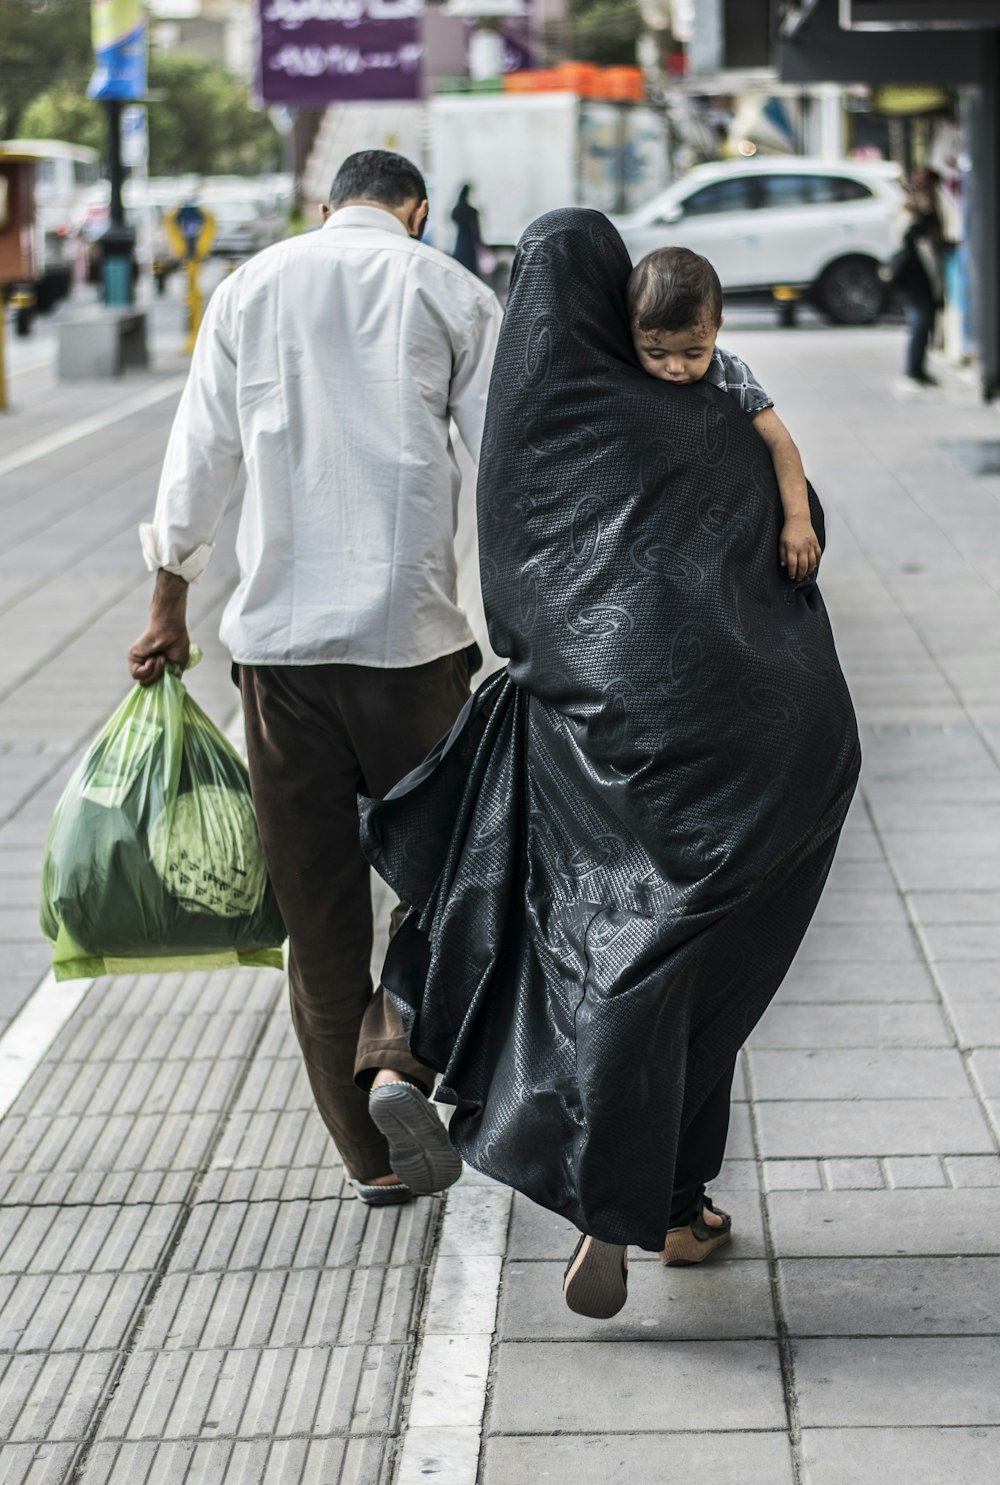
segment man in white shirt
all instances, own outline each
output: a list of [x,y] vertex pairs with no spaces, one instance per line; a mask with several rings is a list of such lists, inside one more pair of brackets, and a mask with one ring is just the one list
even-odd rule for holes
[[221,519],[241,469],[247,478],[236,544],[241,578],[222,618],[221,636],[232,654],[245,714],[251,782],[265,856],[288,932],[291,1013],[318,1106],[361,1199],[381,1205],[442,1188],[458,1178],[460,1163],[426,1097],[434,1076],[410,1055],[396,1010],[369,976],[372,929],[368,869],[359,845],[356,794],[380,796],[416,765],[449,728],[467,698],[474,638],[456,597],[455,525],[460,478],[449,432],[453,418],[473,459],[478,457],[500,310],[492,293],[457,263],[419,242],[427,212],[426,187],[416,166],[389,151],[367,151],[351,156],[336,175],[322,230],[278,244],[252,258],[218,288],[210,301],[166,452],[154,519],[140,530],[144,556],[157,575],[149,627],[129,651],[130,672],[143,685],[156,681],[166,662],[187,662],[186,592],[208,563]]

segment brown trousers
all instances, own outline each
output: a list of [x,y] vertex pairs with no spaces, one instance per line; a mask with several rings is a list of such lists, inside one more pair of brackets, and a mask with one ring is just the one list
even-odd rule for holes
[[266,863],[289,935],[289,986],[292,1018],[318,1108],[350,1175],[363,1181],[389,1174],[387,1144],[368,1116],[366,1087],[379,1067],[393,1069],[430,1092],[435,1075],[410,1055],[398,1013],[379,986],[373,993],[370,971],[373,931],[369,870],[359,844],[357,793],[380,797],[419,763],[449,729],[469,695],[469,658],[463,651],[414,668],[378,669],[352,665],[234,666],[245,716],[251,786]]

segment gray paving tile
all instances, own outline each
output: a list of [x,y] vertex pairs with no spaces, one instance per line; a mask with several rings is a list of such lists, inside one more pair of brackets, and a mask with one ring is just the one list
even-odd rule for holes
[[806,1429],[801,1440],[805,1485],[857,1485],[858,1481],[895,1479],[930,1485],[961,1479],[988,1478],[994,1472],[1000,1449],[1000,1429],[990,1428],[931,1427],[883,1428],[866,1427],[862,1429]]
[[891,894],[897,892],[891,872],[882,859],[877,847],[861,860],[848,858],[839,848],[828,881],[828,891]]
[[1000,923],[965,923],[960,925],[930,924],[925,926],[924,934],[932,961],[942,960],[952,962],[975,961],[1000,962]]
[[764,1162],[764,1182],[766,1191],[789,1190],[823,1189],[819,1163],[814,1160],[772,1160]]
[[813,923],[827,925],[884,924],[906,926],[908,921],[903,901],[896,891],[883,891],[869,892],[857,890],[842,890],[828,889],[821,898]]
[[503,1291],[497,1333],[501,1341],[562,1340],[738,1339],[773,1336],[775,1332],[768,1265],[761,1260],[730,1260],[724,1263],[717,1257],[702,1266],[690,1269],[668,1269],[657,1263],[635,1263],[630,1266],[628,1303],[619,1315],[608,1321],[589,1321],[569,1311],[562,1296],[562,1280],[565,1262],[507,1262],[503,1272]]
[[1000,997],[1000,962],[952,961],[935,963],[935,972],[939,978],[950,1005],[954,1007],[967,1001],[979,1000],[994,1001]]
[[1000,1226],[997,1222],[996,1190],[969,1188],[958,1199],[952,1190],[924,1189],[824,1192],[774,1192],[767,1199],[776,1251],[783,1257],[859,1256],[1000,1255]]
[[964,893],[943,890],[933,892],[912,894],[910,900],[911,906],[919,921],[924,925],[945,924],[994,924],[1000,922],[1000,891],[987,891]]
[[150,1172],[116,1171],[23,1172],[0,1176],[0,1205],[135,1205],[176,1204],[188,1201],[198,1174],[194,1169]]
[[385,1433],[397,1424],[405,1351],[401,1346],[359,1346],[232,1350],[137,1352],[130,1357],[101,1425],[98,1441],[216,1437],[266,1438],[327,1432]]
[[829,962],[860,961],[871,965],[912,963],[919,961],[919,951],[912,931],[907,925],[878,922],[854,923],[847,932],[843,924],[819,922],[810,927],[797,956],[797,963],[804,965]]
[[[355,1200],[355,1194],[339,1164],[328,1163],[318,1167],[259,1170],[251,1166],[231,1169],[215,1161],[200,1183],[195,1198],[196,1204],[232,1202],[288,1201],[295,1200],[319,1201],[333,1199]],[[333,1151],[332,1143],[327,1153],[327,1159],[332,1162]]]
[[840,1190],[884,1189],[888,1186],[880,1162],[873,1158],[860,1158],[858,1159],[827,1159],[817,1162],[822,1174],[822,1183],[827,1189]]
[[0,1279],[0,1351],[71,1351],[115,1349],[123,1343],[137,1312],[150,1276],[140,1273],[123,1275],[101,1274],[5,1276]]
[[876,973],[868,963],[853,962],[813,964],[806,966],[793,965],[780,990],[777,1004],[792,1003],[885,1003],[938,1000],[932,979],[925,966],[917,963],[879,966]]
[[128,1015],[91,1018],[77,1015],[59,1035],[50,1050],[50,1056],[68,1061],[109,1061],[132,1060],[158,1064],[167,1059],[191,1059],[248,1058],[267,1020],[264,1014],[214,1012],[202,1014]]
[[756,1161],[747,1158],[725,1160],[718,1177],[713,1184],[717,1191],[746,1191],[755,1192],[760,1189],[760,1174]]
[[705,1433],[683,1434],[662,1431],[635,1437],[593,1434],[570,1437],[532,1438],[492,1437],[485,1443],[482,1485],[512,1485],[516,1482],[545,1481],[547,1485],[665,1485],[673,1481],[710,1480],[716,1485],[792,1485],[793,1474],[787,1437],[782,1433]]
[[[579,1237],[577,1230],[565,1219],[538,1206],[519,1194],[514,1197],[507,1251],[508,1260],[560,1260],[565,1264]],[[731,1244],[719,1253],[715,1267],[730,1260],[765,1257],[766,1251],[759,1196],[756,1192],[725,1189],[718,1183],[713,1183],[713,1192],[733,1218],[733,1238]],[[629,1248],[630,1263],[640,1263],[646,1259],[656,1261],[656,1255],[634,1248]]]
[[80,1485],[159,1485],[181,1480],[202,1483],[239,1480],[240,1485],[259,1485],[263,1480],[268,1448],[265,1440],[235,1442],[229,1439],[202,1443],[184,1441],[98,1444],[89,1453]]
[[793,1344],[794,1370],[802,1428],[914,1426],[919,1428],[938,1425],[976,1426],[1000,1424],[1000,1391],[996,1386],[996,1372],[1000,1359],[1000,1338],[971,1336],[960,1339],[892,1337],[873,1339],[798,1340]]
[[776,1346],[769,1341],[645,1342],[579,1342],[505,1343],[499,1348],[488,1432],[525,1434],[658,1432],[666,1427],[698,1432],[709,1430],[724,1416],[731,1429],[782,1429],[786,1422]]
[[431,1216],[438,1206],[434,1199],[422,1199],[401,1207],[371,1208],[356,1201],[230,1203],[217,1206],[197,1205],[193,1210],[171,1264],[175,1272],[251,1269],[282,1269],[387,1266],[421,1263],[428,1239]]
[[760,1048],[814,1048],[943,1047],[952,1045],[953,1037],[938,1007],[930,1004],[865,1004],[801,1006],[777,1001],[768,1010],[751,1036],[750,1045],[754,1051]]
[[315,1108],[300,1052],[296,1046],[294,1053],[285,1057],[255,1057],[239,1096],[234,1112],[238,1114],[272,1112],[283,1112]]
[[966,1048],[989,1047],[1000,1048],[1000,1001],[993,1003],[983,1000],[952,1002],[950,1009],[955,1023],[960,1044]]
[[909,1157],[891,1157],[884,1162],[888,1178],[888,1184],[894,1188],[941,1187],[949,1186],[949,1182],[942,1159],[937,1156],[911,1156]]
[[314,1104],[289,1112],[236,1112],[228,1122],[213,1156],[216,1165],[259,1170],[311,1167],[338,1163],[336,1150],[322,1122],[317,1116]]
[[72,1444],[33,1443],[18,1445],[9,1444],[4,1447],[2,1463],[3,1473],[1,1477],[4,1485],[63,1485],[68,1478],[76,1446]]
[[219,1126],[217,1114],[173,1114],[169,1115],[91,1115],[86,1117],[33,1115],[0,1123],[0,1160],[7,1171],[57,1171],[168,1170],[175,1166],[184,1169],[196,1169],[203,1161]]
[[992,891],[1000,888],[1000,847],[991,836],[970,832],[892,832],[885,835],[886,845],[905,891],[934,891],[944,879],[956,891]]
[[959,1188],[981,1186],[1000,1187],[1000,1155],[955,1157],[948,1157],[944,1163],[953,1184]]
[[139,1350],[222,1349],[405,1343],[410,1331],[418,1274],[416,1267],[359,1268],[247,1271],[186,1275],[169,1273],[161,1284],[138,1341]]
[[167,1115],[220,1112],[225,1108],[246,1063],[238,1059],[200,1060],[183,1062],[171,1061],[151,1067],[149,1063],[123,1062],[43,1063],[25,1088],[17,1104],[21,1115],[107,1116]]
[[1000,1097],[1000,1050],[975,1051],[970,1060],[970,1065],[985,1096],[991,1098]]
[[1000,1335],[1000,1257],[981,1257],[785,1259],[778,1263],[783,1309],[792,1336],[913,1335]]
[[136,1206],[7,1208],[1,1233],[5,1244],[0,1255],[0,1274],[43,1273],[134,1273],[154,1270],[169,1240],[180,1210],[177,1206]]
[[775,1050],[753,1047],[749,1053],[756,1098],[773,1101],[788,1099],[856,1099],[905,1098],[918,1092],[924,1098],[961,1098],[969,1096],[969,1083],[962,1057],[957,1051],[920,1049]]
[[95,1353],[63,1352],[47,1356],[40,1353],[0,1357],[0,1441],[15,1444],[33,1441],[51,1443],[82,1440],[116,1362],[116,1352]]
[[943,1154],[982,1154],[996,1148],[976,1100],[968,1099],[842,1100],[759,1103],[756,1110],[763,1154],[767,1159],[782,1158]]

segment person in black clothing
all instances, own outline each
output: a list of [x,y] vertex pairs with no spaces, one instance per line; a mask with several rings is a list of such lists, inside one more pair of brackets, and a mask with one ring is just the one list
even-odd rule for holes
[[938,385],[926,368],[926,356],[938,310],[943,307],[943,261],[947,246],[937,199],[938,176],[932,170],[920,170],[910,180],[901,247],[893,259],[892,284],[904,301],[908,333],[903,378],[905,383],[915,387],[928,387]]
[[457,227],[456,240],[452,255],[454,259],[471,272],[481,277],[479,258],[479,252],[482,242],[480,230],[480,214],[469,198],[472,187],[466,182],[462,187],[450,217]]

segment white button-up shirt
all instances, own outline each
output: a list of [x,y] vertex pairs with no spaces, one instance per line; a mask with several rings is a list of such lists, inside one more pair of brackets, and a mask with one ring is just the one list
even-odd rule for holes
[[242,467],[247,474],[237,541],[240,581],[222,616],[221,637],[237,662],[268,664],[350,663],[376,667],[414,666],[464,648],[474,639],[457,599],[454,541],[460,476],[449,430],[452,417],[471,456],[478,461],[489,379],[501,315],[493,293],[453,260],[411,238],[395,215],[376,207],[350,206],[332,213],[322,229],[276,245],[251,259],[217,289],[208,306],[166,452],[153,522],[140,528],[146,563],[195,581],[209,561],[223,512]]

